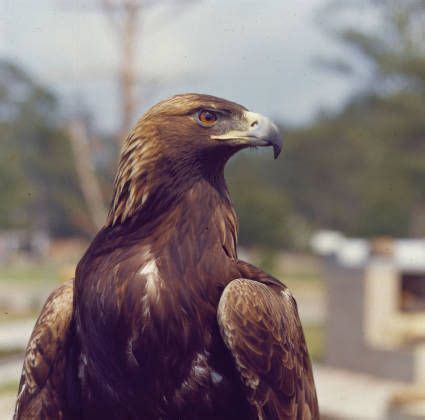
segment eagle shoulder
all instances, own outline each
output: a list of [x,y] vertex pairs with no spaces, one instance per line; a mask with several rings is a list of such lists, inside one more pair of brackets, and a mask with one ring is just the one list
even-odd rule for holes
[[63,403],[62,399],[66,343],[73,310],[73,279],[54,290],[48,298],[37,320],[26,349],[24,361],[15,409],[14,419],[55,418],[59,419],[63,417]]
[[287,288],[274,282],[270,284],[260,281],[239,278],[230,282],[224,290],[218,306],[218,321],[222,338],[232,355],[242,380],[247,390],[247,398],[257,411],[259,419],[318,419],[319,415],[311,365],[295,301]]

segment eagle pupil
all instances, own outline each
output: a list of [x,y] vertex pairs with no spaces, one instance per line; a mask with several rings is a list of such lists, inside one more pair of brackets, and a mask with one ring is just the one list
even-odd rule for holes
[[213,112],[207,111],[205,111],[203,116],[206,121],[208,122],[212,122],[216,120],[216,116]]

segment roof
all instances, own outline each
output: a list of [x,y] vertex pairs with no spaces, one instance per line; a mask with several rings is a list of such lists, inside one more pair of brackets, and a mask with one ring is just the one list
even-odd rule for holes
[[[350,267],[362,267],[369,263],[371,259],[378,257],[384,257],[392,262],[397,269],[404,271],[425,271],[425,239],[391,239],[371,240],[360,238],[350,238],[345,236],[339,232],[327,230],[322,230],[313,235],[311,242],[312,249],[317,254],[324,257],[333,257],[339,265]],[[386,246],[382,246],[383,241]]]

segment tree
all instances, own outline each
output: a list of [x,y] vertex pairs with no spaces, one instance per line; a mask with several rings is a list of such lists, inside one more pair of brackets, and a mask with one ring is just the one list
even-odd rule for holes
[[134,121],[135,113],[140,103],[140,99],[137,98],[137,87],[140,80],[140,75],[137,66],[137,60],[139,48],[141,41],[140,33],[143,26],[143,18],[147,11],[152,8],[161,4],[167,4],[177,6],[181,11],[182,6],[186,6],[194,0],[164,0],[160,1],[156,0],[100,0],[100,4],[117,39],[118,50],[120,55],[119,64],[117,71],[118,78],[117,78],[121,104],[121,123],[117,140],[120,147],[121,140],[127,133]]
[[122,137],[125,136],[132,124],[137,103],[136,94],[137,75],[136,68],[137,36],[139,28],[139,22],[142,6],[145,8],[149,7],[154,3],[137,0],[124,0],[120,1],[106,0],[101,0],[101,4],[109,21],[117,36],[118,46],[121,57],[119,61],[118,78],[118,84],[120,93],[121,107],[121,123],[117,140],[120,146]]
[[243,153],[232,162],[227,170],[229,174],[228,179],[230,192],[237,209],[241,228],[239,236],[240,242],[246,246],[258,246],[278,248],[289,245],[294,243],[294,239],[291,235],[291,230],[288,225],[289,217],[291,213],[290,204],[286,195],[277,193],[276,186],[266,178],[272,172],[269,164],[270,156],[266,156],[262,153],[254,159],[247,153]]
[[[167,3],[181,6],[189,3],[194,0],[159,1],[155,0],[96,0],[95,7],[100,9],[108,19],[108,27],[111,28],[117,40],[117,50],[120,57],[118,61],[119,65],[117,71],[117,84],[120,100],[121,121],[117,132],[113,136],[116,146],[116,151],[120,151],[122,140],[134,123],[135,113],[141,102],[137,94],[140,77],[137,67],[137,60],[141,38],[140,31],[142,24],[142,18],[149,9],[162,3]],[[73,152],[76,169],[79,176],[80,186],[83,193],[92,223],[92,232],[97,231],[104,223],[106,211],[106,207],[102,193],[102,183],[95,165],[91,145],[92,140],[89,135],[87,125],[87,120],[80,115],[70,121],[68,129]],[[110,170],[114,172],[116,156],[110,166]]]
[[[304,243],[297,235],[320,228],[338,229],[349,235],[369,237],[380,235],[403,236],[423,236],[425,232],[425,118],[425,24],[425,1],[370,0],[365,7],[366,2],[332,1],[323,13],[326,17],[326,29],[352,51],[356,51],[368,65],[369,77],[363,79],[363,87],[351,97],[338,113],[321,113],[314,122],[305,128],[286,129],[284,147],[281,159],[272,165],[265,161],[246,157],[244,162],[236,160],[230,169],[235,184],[246,185],[246,179],[251,179],[250,188],[234,188],[235,201],[241,215],[241,232],[250,232],[250,238],[243,237],[244,242],[257,239],[259,244],[270,244],[274,239],[263,237],[269,226],[285,226],[284,232],[277,229],[274,233],[281,238],[281,245]],[[260,227],[246,217],[259,204],[257,187],[251,188],[253,173],[255,182],[263,195],[261,205],[270,207],[262,211],[268,215]],[[348,61],[335,60],[330,67],[351,76],[361,74],[356,67],[357,59]],[[374,13],[373,25],[358,24],[359,12]],[[273,197],[284,197],[286,204],[273,202]],[[281,212],[272,212],[271,207],[279,205]],[[341,13],[348,12],[349,19],[342,19]]]
[[[371,1],[369,3],[379,18],[378,30],[351,26],[335,29],[334,33],[344,44],[357,51],[369,63],[372,70],[371,77],[364,92],[351,103],[363,104],[359,117],[353,123],[358,126],[365,121],[376,147],[381,146],[381,152],[385,159],[385,163],[381,163],[382,167],[381,173],[398,174],[390,194],[384,195],[385,183],[373,193],[374,201],[379,195],[385,203],[386,212],[403,209],[403,218],[409,227],[403,231],[416,236],[425,234],[425,126],[423,117],[425,109],[425,21],[425,3],[420,0],[406,0],[402,2],[394,0]],[[340,2],[331,2],[331,9],[337,7],[347,8]],[[353,3],[350,7],[358,8],[358,3]]]
[[44,87],[35,82],[31,77],[15,65],[5,61],[0,61],[0,186],[3,195],[0,201],[0,227],[5,228],[25,228],[46,231],[54,235],[64,235],[81,229],[86,225],[85,210],[80,207],[81,199],[71,158],[72,154],[65,133],[61,128],[61,120],[58,114],[56,98]]

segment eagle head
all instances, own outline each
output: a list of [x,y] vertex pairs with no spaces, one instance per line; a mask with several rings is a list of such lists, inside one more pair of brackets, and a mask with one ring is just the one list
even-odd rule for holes
[[[174,148],[180,144],[184,147],[191,146],[200,154],[211,152],[219,150],[224,153],[232,151],[232,153],[247,147],[273,146],[275,159],[280,154],[282,143],[281,137],[275,124],[268,118],[256,113],[248,111],[245,107],[230,101],[213,96],[197,94],[181,94],[160,102],[149,110],[139,121],[139,125],[150,124],[156,125],[160,133],[160,138],[167,142],[171,141]],[[172,142],[173,138],[178,143]]]
[[181,94],[162,101],[155,105],[142,116],[131,133],[124,142],[115,184],[114,196],[108,221],[109,225],[122,222],[155,197],[158,202],[161,191],[163,200],[165,191],[180,192],[200,177],[216,177],[222,173],[225,164],[231,155],[244,148],[269,146],[273,147],[275,159],[279,156],[282,146],[282,139],[276,126],[269,118],[250,111],[238,104],[213,96],[198,94]]

